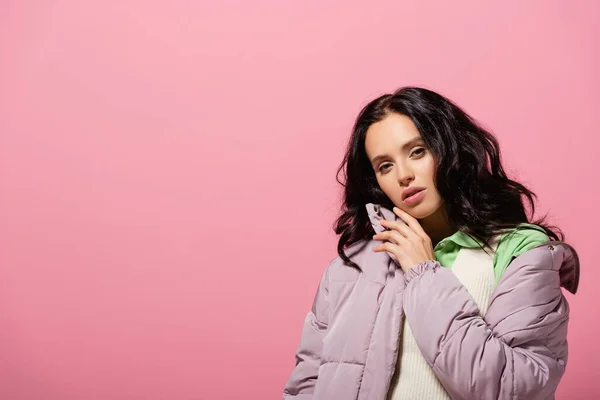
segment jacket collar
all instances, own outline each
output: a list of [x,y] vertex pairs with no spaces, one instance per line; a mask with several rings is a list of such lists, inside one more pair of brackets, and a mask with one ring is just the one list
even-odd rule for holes
[[[450,241],[461,247],[466,248],[481,248],[484,244],[468,234],[461,231],[458,231],[453,234],[441,240],[436,246],[436,248]],[[544,233],[546,232],[540,226],[528,223],[522,223],[517,226],[521,228],[526,228],[538,230]]]

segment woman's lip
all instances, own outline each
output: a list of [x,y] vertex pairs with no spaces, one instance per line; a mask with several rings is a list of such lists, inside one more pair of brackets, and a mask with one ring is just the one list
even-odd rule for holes
[[403,202],[410,205],[414,204],[422,199],[425,193],[426,189],[424,189],[404,199]]

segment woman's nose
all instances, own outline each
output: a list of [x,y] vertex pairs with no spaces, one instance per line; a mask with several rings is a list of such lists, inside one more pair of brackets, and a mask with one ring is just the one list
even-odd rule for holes
[[414,174],[407,168],[398,168],[398,182],[399,182],[401,186],[408,186],[413,179],[414,181]]

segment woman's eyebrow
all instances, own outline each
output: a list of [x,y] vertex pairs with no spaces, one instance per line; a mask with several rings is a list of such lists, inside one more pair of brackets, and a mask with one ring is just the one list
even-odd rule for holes
[[419,143],[421,143],[423,142],[421,137],[420,136],[416,136],[411,139],[402,146],[402,149],[405,150]]
[[[415,136],[417,137],[414,137],[408,141],[403,145],[402,146],[402,150],[406,150],[414,146],[415,145],[423,142],[422,138],[419,136]],[[371,163],[374,164],[378,162],[379,160],[383,159],[388,158],[388,154],[383,154],[375,157],[371,160]]]

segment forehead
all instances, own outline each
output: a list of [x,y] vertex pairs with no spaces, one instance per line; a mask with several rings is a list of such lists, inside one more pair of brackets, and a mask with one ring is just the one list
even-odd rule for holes
[[410,118],[406,116],[398,114],[391,114],[382,120],[370,126],[366,133],[365,144],[366,149],[369,156],[373,156],[385,152],[391,151],[391,149],[399,149],[405,144],[416,137],[420,137],[420,133]]

